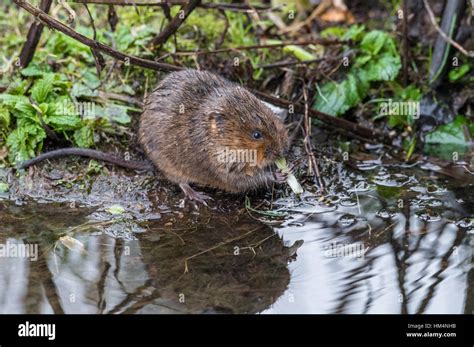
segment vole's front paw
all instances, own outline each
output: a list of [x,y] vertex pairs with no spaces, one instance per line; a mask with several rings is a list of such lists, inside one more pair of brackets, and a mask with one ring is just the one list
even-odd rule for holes
[[272,178],[275,183],[281,184],[285,183],[288,177],[289,173],[290,172],[283,172],[279,170],[277,170],[273,172]]

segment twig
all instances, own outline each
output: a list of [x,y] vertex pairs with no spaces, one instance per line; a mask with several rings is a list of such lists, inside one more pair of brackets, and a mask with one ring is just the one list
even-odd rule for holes
[[458,43],[446,34],[439,26],[437,22],[434,14],[427,0],[423,0],[424,4],[425,7],[429,15],[432,25],[434,26],[436,30],[444,40],[453,46],[463,54],[469,57],[474,58],[474,51],[468,51]]
[[404,87],[406,87],[408,83],[408,0],[403,0],[403,55],[403,79]]
[[[96,67],[98,77],[99,76],[100,77],[101,72],[105,66],[105,62],[103,57],[100,52],[99,52],[91,47],[92,56],[93,55]],[[84,5],[89,16],[92,29],[93,29],[93,40],[96,41],[97,39],[97,33],[94,20],[89,8],[87,4],[85,2]]]
[[229,20],[224,10],[220,10],[221,14],[224,16],[225,22],[225,26],[223,31],[220,37],[216,42],[215,45],[215,50],[220,49],[220,48],[224,42],[226,34],[227,34],[228,30],[230,25]]
[[308,93],[306,84],[304,84],[303,89],[304,102],[305,106],[304,113],[303,132],[304,136],[304,143],[305,149],[308,155],[308,175],[314,175],[315,184],[316,182],[322,192],[324,190],[324,186],[321,179],[319,170],[316,159],[314,153],[312,149],[312,145],[310,136],[311,134],[311,126],[309,114],[309,108]]
[[[172,5],[186,5],[190,0],[174,0],[170,1],[156,0],[70,0],[71,2],[82,3],[86,3],[104,5],[133,6],[157,6],[162,7]],[[261,5],[260,6],[254,5],[251,6],[244,4],[210,3],[205,2],[198,5],[198,7],[209,9],[229,10],[239,12],[261,12],[280,11],[281,6],[272,7]]]
[[166,27],[156,36],[150,41],[149,45],[153,46],[157,46],[161,45],[168,40],[169,37],[174,34],[181,25],[200,2],[202,0],[192,0],[184,6],[182,8]]
[[282,61],[274,63],[261,65],[258,65],[255,67],[264,69],[269,68],[284,67],[298,65],[306,65],[323,61],[326,59],[324,58],[318,58],[309,60],[302,61],[298,60],[287,62],[289,61]]
[[348,41],[337,40],[321,39],[314,39],[314,40],[298,42],[285,42],[274,44],[264,44],[248,46],[242,46],[230,48],[225,48],[213,50],[186,51],[177,52],[167,54],[173,56],[192,55],[215,54],[226,52],[235,51],[251,50],[262,49],[267,49],[278,48],[290,45],[300,46],[313,45],[332,45],[347,44]]
[[[327,125],[339,131],[344,130],[350,132],[352,137],[362,138],[366,141],[372,142],[377,139],[387,145],[391,145],[391,137],[387,134],[379,130],[367,128],[341,118],[332,116],[314,109],[309,109],[309,115],[310,117],[319,119]],[[257,90],[250,90],[253,94],[262,99],[277,106],[279,106],[287,109],[291,107],[298,113],[304,114],[304,105],[297,103],[293,103],[287,100],[279,98]]]
[[98,50],[121,61],[143,67],[161,71],[176,71],[184,69],[182,68],[171,64],[161,63],[125,54],[99,42],[93,40],[79,33],[73,29],[50,16],[43,11],[35,7],[23,0],[13,0],[13,2],[35,16],[39,20],[51,28],[55,29],[65,34],[90,47]]
[[98,97],[105,100],[110,99],[121,101],[126,103],[135,105],[140,108],[143,108],[143,102],[132,97],[125,95],[109,92],[98,91]]
[[[24,45],[20,54],[20,64],[23,68],[27,66],[31,61],[33,57],[41,36],[43,28],[43,23],[34,22],[32,23],[27,35],[27,40]],[[45,13],[49,12],[53,0],[42,0],[40,4],[40,9],[42,9]]]

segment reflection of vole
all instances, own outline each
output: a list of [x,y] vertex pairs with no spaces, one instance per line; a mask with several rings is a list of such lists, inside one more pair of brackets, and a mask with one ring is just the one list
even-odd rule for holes
[[190,182],[231,192],[242,192],[258,188],[274,180],[274,176],[268,169],[269,164],[282,155],[287,146],[288,139],[287,132],[282,122],[259,100],[244,88],[209,72],[193,70],[185,70],[169,74],[146,99],[144,110],[140,120],[139,135],[140,141],[148,157],[170,181],[177,183],[190,198],[201,201],[207,197],[195,191],[189,186]]
[[[171,181],[178,184],[188,197],[205,203],[206,196],[193,190],[189,185],[193,183],[232,192],[242,192],[258,188],[274,180],[281,181],[282,174],[273,174],[268,167],[274,160],[283,155],[288,143],[287,131],[283,123],[276,117],[272,111],[246,89],[209,72],[193,70],[184,70],[171,73],[161,81],[157,87],[146,99],[143,113],[140,120],[139,139],[148,157],[159,170]],[[115,156],[90,149],[68,148],[45,153],[22,164],[21,168],[27,167],[43,160],[70,155],[79,155],[106,161],[118,165],[135,169],[146,169],[151,167],[147,163],[125,161]]]

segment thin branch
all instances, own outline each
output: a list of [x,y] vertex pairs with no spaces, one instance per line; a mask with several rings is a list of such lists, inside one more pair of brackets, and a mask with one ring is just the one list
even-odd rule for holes
[[73,29],[50,16],[43,11],[33,6],[24,0],[13,0],[13,2],[35,16],[40,21],[44,24],[65,34],[90,47],[102,52],[119,60],[135,65],[160,71],[176,71],[184,69],[182,68],[171,64],[161,63],[125,54],[99,42],[93,40],[79,33]]
[[[320,120],[330,127],[339,131],[345,130],[349,132],[351,136],[360,139],[364,139],[364,141],[372,142],[378,140],[387,145],[391,145],[391,137],[387,134],[377,129],[370,129],[344,119],[327,114],[313,109],[308,109],[309,116]],[[249,90],[255,95],[261,99],[277,106],[287,109],[293,108],[296,113],[304,114],[304,105],[279,98],[269,94],[256,90]]]
[[463,54],[469,57],[474,58],[474,51],[468,51],[458,43],[446,34],[439,26],[437,22],[434,14],[427,0],[423,0],[424,4],[425,7],[429,15],[432,24],[435,28],[436,30],[445,41],[453,46]]
[[304,104],[305,108],[304,117],[303,127],[304,139],[304,144],[308,157],[308,174],[314,176],[314,180],[318,185],[320,190],[322,191],[324,190],[324,186],[320,176],[320,174],[316,159],[312,148],[311,137],[311,124],[309,114],[309,107],[308,92],[306,84],[304,84],[303,88]]
[[149,45],[153,46],[157,46],[161,45],[167,41],[169,37],[173,35],[190,14],[194,10],[201,0],[192,0],[184,6],[182,8],[165,28],[156,36],[150,41]]
[[250,50],[263,49],[269,49],[278,48],[291,45],[297,46],[318,45],[332,45],[347,44],[348,41],[337,40],[321,39],[314,39],[314,40],[298,42],[285,42],[274,44],[263,44],[247,46],[242,46],[230,48],[225,48],[213,50],[188,51],[184,51],[172,53],[168,53],[168,55],[177,56],[195,55],[212,54],[216,54],[225,52],[238,51]]
[[406,87],[408,83],[408,28],[408,0],[403,0],[403,79],[404,87]]
[[215,50],[220,49],[220,48],[224,42],[226,34],[227,34],[228,30],[230,25],[229,20],[224,10],[220,10],[220,11],[223,16],[225,20],[225,25],[224,29],[221,34],[220,38],[216,41],[215,46]]
[[317,59],[313,59],[301,61],[300,60],[286,61],[286,60],[274,63],[258,65],[255,67],[264,69],[269,68],[277,68],[298,65],[307,65],[320,62],[326,60],[325,58],[315,58]]
[[[173,5],[186,5],[190,0],[175,0],[166,2],[162,0],[68,0],[77,3],[85,3],[103,5],[133,6],[157,6],[161,7]],[[210,3],[205,2],[198,5],[198,7],[209,9],[228,10],[238,12],[263,12],[280,11],[281,6],[270,7],[262,5],[259,6],[255,5],[250,6],[245,4]]]

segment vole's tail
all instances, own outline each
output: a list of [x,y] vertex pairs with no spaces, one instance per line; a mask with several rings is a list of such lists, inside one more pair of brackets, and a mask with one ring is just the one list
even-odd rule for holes
[[147,170],[151,171],[154,169],[153,165],[145,161],[131,161],[125,160],[116,155],[102,152],[97,150],[80,148],[64,148],[62,149],[54,150],[40,155],[22,163],[17,167],[20,169],[24,169],[47,159],[53,159],[66,156],[81,156],[99,160],[130,169],[141,170]]

